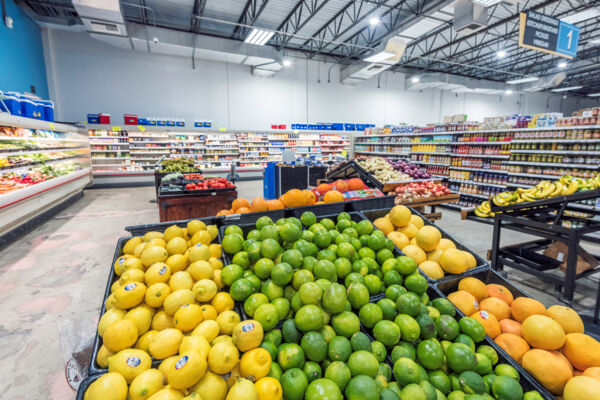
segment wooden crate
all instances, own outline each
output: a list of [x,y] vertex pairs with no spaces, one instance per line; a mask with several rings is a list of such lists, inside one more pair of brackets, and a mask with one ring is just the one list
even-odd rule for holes
[[187,195],[163,196],[159,195],[158,200],[160,222],[172,221],[213,216],[219,211],[225,209],[230,209],[233,201],[237,198],[237,191],[218,192],[210,195]]

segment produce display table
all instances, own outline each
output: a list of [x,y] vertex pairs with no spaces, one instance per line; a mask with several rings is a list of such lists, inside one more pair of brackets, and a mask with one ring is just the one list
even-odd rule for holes
[[159,214],[161,222],[213,216],[219,211],[225,209],[230,209],[233,201],[237,198],[237,191],[233,190],[229,191],[213,191],[205,193],[177,195],[159,194],[158,199]]
[[[439,205],[451,203],[458,203],[460,196],[458,193],[453,193],[448,195],[437,197],[433,197],[417,199],[409,202],[398,203],[413,208],[425,216],[428,220],[438,220],[442,218],[442,212],[436,212],[435,209],[436,205]],[[430,213],[423,213],[426,206],[430,206]]]

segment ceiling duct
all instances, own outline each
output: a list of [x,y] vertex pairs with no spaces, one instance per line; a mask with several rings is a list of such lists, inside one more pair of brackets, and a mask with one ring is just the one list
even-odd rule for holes
[[[371,55],[365,58],[365,62],[348,66],[342,69],[340,75],[340,83],[347,85],[355,85],[363,81],[367,80],[380,73],[388,69],[399,62],[406,49],[407,44],[405,40],[399,37],[393,37],[387,41],[383,49],[381,46]],[[369,62],[369,60],[378,60],[375,62]]]
[[72,0],[73,4],[83,23],[89,32],[92,33],[107,35],[126,36],[127,33],[119,1],[117,0]]
[[559,85],[566,78],[567,74],[565,72],[561,72],[554,75],[544,77],[528,85],[524,85],[522,90],[530,92],[535,92],[545,90]]
[[411,91],[418,91],[428,89],[436,89],[450,91],[454,93],[469,93],[495,95],[500,95],[504,93],[506,89],[506,85],[500,82],[490,81],[470,78],[444,73],[429,73],[420,75],[418,81],[406,80],[406,90]]
[[466,35],[479,31],[487,26],[487,8],[483,5],[479,3],[476,3],[472,0],[458,0],[454,7],[454,16],[453,25],[456,32]]

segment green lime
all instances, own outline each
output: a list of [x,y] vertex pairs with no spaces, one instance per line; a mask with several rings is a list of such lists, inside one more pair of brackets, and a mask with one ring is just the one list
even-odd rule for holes
[[375,251],[377,251],[383,248],[384,248],[386,238],[382,231],[376,230],[369,235],[368,242],[367,244],[369,248]]
[[226,235],[231,234],[237,234],[243,237],[243,231],[239,226],[235,225],[230,225],[229,227],[228,225],[224,231],[225,236]]
[[376,304],[381,309],[382,313],[382,319],[387,320],[393,320],[396,316],[397,314],[394,301],[391,300],[387,298],[384,298],[379,300]]
[[323,309],[327,312],[331,314],[336,314],[342,312],[344,309],[345,304],[347,300],[345,287],[339,284],[334,282],[324,291],[322,301],[323,305]]
[[314,276],[318,279],[326,279],[333,282],[337,281],[337,274],[335,265],[332,261],[324,259],[320,259],[314,266],[313,270]]
[[296,313],[294,320],[298,329],[304,332],[319,330],[324,324],[324,315],[323,310],[319,307],[313,304],[309,304],[301,307]]
[[362,306],[359,311],[358,315],[361,322],[364,326],[370,329],[374,327],[376,323],[377,323],[383,319],[383,313],[381,309],[377,305],[373,303],[367,303]]
[[485,355],[481,353],[476,353],[477,362],[477,366],[475,370],[478,374],[483,376],[484,375],[491,373],[493,371],[493,367],[491,362],[489,358]]
[[455,343],[462,343],[470,347],[472,349],[471,350],[475,351],[475,344],[471,338],[471,337],[468,336],[464,334],[459,334],[454,340]]
[[303,350],[301,346],[295,343],[284,343],[279,346],[278,359],[278,363],[284,372],[292,368],[301,368],[305,361],[305,355]]
[[411,359],[412,361],[416,360],[416,351],[415,347],[411,344],[404,341],[399,342],[392,350],[391,355],[392,362],[396,363],[395,362],[402,357]]
[[261,279],[267,279],[270,277],[271,271],[275,264],[274,263],[271,259],[267,258],[262,258],[257,261],[256,262],[254,266],[254,271],[257,276]]
[[329,218],[324,218],[319,221],[319,222],[323,227],[329,231],[329,230],[333,230],[335,228],[335,224],[334,221]]
[[338,220],[338,221],[336,225],[336,229],[340,232],[342,232],[346,229],[351,227],[352,226],[352,222],[351,221],[346,219]]
[[296,292],[292,297],[290,301],[290,304],[293,311],[296,312],[300,309],[303,305],[302,301],[301,301],[298,293]]
[[256,225],[256,230],[261,230],[264,226],[273,224],[273,222],[271,218],[267,216],[263,216],[257,219],[255,226]]
[[314,239],[314,233],[308,230],[303,230],[302,233],[302,239],[307,241],[308,242],[312,243]]
[[260,236],[261,241],[263,241],[267,239],[272,239],[278,242],[280,241],[279,227],[275,225],[265,225],[267,226],[263,226],[260,230],[261,238]]
[[367,234],[359,236],[359,239],[361,243],[361,247],[366,247],[368,246],[368,242],[369,236],[370,235]]
[[445,353],[448,367],[450,368],[455,372],[460,373],[466,371],[474,371],[477,365],[477,359],[473,350],[466,345],[459,343],[453,343],[448,346]]
[[[388,383],[388,389],[389,389],[395,393],[397,396],[399,400],[400,398],[401,390],[397,382],[393,381],[389,382]],[[395,398],[394,400],[396,400]]]
[[389,347],[396,345],[400,341],[401,333],[400,328],[394,322],[387,320],[381,320],[374,325],[373,330],[373,334],[375,338],[386,346]]
[[495,349],[488,345],[481,345],[477,347],[477,353],[479,353],[483,354],[491,361],[492,365],[496,365],[498,361],[498,357],[497,353]]
[[444,314],[439,317],[435,322],[435,326],[437,334],[440,339],[448,340],[452,341],[458,336],[459,332],[459,325],[453,317]]
[[246,241],[252,241],[250,240],[260,241],[260,230],[256,229],[252,229],[254,230],[249,231],[247,235],[246,236]]
[[350,236],[346,235],[348,234],[340,234],[335,237],[335,244],[339,246],[340,244],[345,243],[350,243]]
[[250,270],[246,270],[244,271],[244,275],[243,277],[248,280],[251,284],[253,288],[253,292],[255,293],[260,291],[262,283],[260,279]]
[[283,320],[287,317],[290,312],[291,307],[290,302],[286,299],[282,297],[275,299],[270,303],[273,304],[276,308],[278,313],[279,319],[279,320]]
[[247,298],[254,292],[254,288],[252,284],[247,278],[242,278],[237,280],[231,285],[230,290],[230,294],[234,300],[239,301],[243,301]]
[[447,400],[465,400],[466,396],[465,393],[459,390],[454,390],[447,396]]
[[264,334],[263,341],[269,341],[278,346],[281,344],[282,340],[282,333],[280,329],[274,329],[269,332]]
[[381,265],[381,272],[385,275],[387,272],[396,270],[396,260],[393,258],[392,258],[385,260]]
[[327,343],[329,343],[332,338],[336,336],[335,330],[329,325],[324,325],[319,331],[319,333],[323,336]]
[[500,375],[494,380],[492,387],[492,392],[496,399],[507,400],[521,400],[523,397],[523,390],[521,386],[517,380],[508,376]]
[[348,227],[343,230],[342,233],[346,235],[352,239],[358,239],[359,235],[358,231],[353,227]]
[[272,342],[264,340],[263,341],[260,346],[262,348],[268,351],[270,355],[272,360],[274,360],[277,358],[278,352],[277,346]]
[[275,327],[279,321],[279,314],[277,308],[272,304],[269,303],[260,305],[254,312],[253,318],[257,321],[262,325],[264,331],[267,332],[275,328]]
[[289,300],[290,302],[292,298],[297,292],[297,290],[293,287],[290,285],[289,285],[284,288],[284,297]]
[[309,227],[309,231],[315,234],[318,232],[327,232],[327,229],[320,223],[315,223]]
[[327,231],[319,231],[315,233],[313,240],[314,244],[315,244],[320,248],[325,248],[331,244],[331,237],[328,233]]
[[533,390],[525,393],[524,392],[523,400],[543,400],[543,399],[542,395],[537,391]]
[[350,340],[353,351],[363,350],[370,352],[372,351],[371,342],[370,338],[366,334],[362,332],[356,332],[351,336]]
[[246,249],[249,258],[250,264],[253,264],[261,258],[261,253],[260,249],[261,247],[260,242],[253,242],[248,245]]
[[401,386],[405,386],[411,383],[418,383],[421,378],[419,367],[416,362],[408,358],[403,357],[394,362],[393,371],[394,376],[397,383]]
[[380,400],[380,388],[372,377],[364,375],[359,375],[353,377],[348,384],[345,389],[345,399],[350,400]]
[[[303,368],[302,368],[307,377],[309,384],[313,381],[321,378],[322,376],[322,370],[320,366],[315,362],[310,361],[306,361],[304,364]],[[307,391],[308,393],[308,388]]]
[[451,385],[450,380],[447,375],[442,370],[436,370],[429,372],[428,377],[429,375],[429,380],[434,387],[439,390],[445,395],[449,394],[451,390]]
[[[350,242],[357,251],[361,249],[363,247],[362,243],[359,239],[355,238],[351,238]],[[355,259],[358,255],[358,254],[357,252],[355,255]]]
[[323,295],[322,289],[314,282],[306,282],[299,287],[298,293],[301,300],[303,304],[311,304],[320,305]]
[[261,253],[262,257],[265,257],[274,260],[282,251],[281,247],[278,242],[274,239],[269,238],[261,241]]
[[336,270],[336,274],[339,279],[344,279],[351,271],[352,273],[352,264],[349,259],[345,258],[338,258],[334,263]]
[[396,258],[396,265],[399,273],[403,275],[409,275],[417,271],[417,264],[415,260],[409,257],[405,256],[400,256]]
[[429,316],[434,319],[438,318],[442,315],[441,314],[435,307],[431,306],[427,306]]
[[293,223],[287,222],[279,228],[279,233],[282,239],[286,241],[291,242],[298,240],[302,234],[302,228]]
[[382,292],[382,283],[378,276],[372,274],[368,274],[365,278],[365,286],[366,286],[368,290],[370,295],[373,295],[378,294]]
[[394,255],[393,254],[389,249],[383,248],[376,252],[378,253],[377,254],[376,259],[379,264],[383,264],[386,260],[391,259],[393,259]]
[[351,337],[353,333],[360,331],[360,321],[358,317],[352,312],[348,311],[344,311],[340,313],[335,315],[331,319],[331,323],[333,328],[338,335],[347,337],[347,338]]
[[421,301],[419,297],[415,294],[411,292],[406,293],[401,295],[397,298],[396,303],[396,308],[399,314],[407,314],[411,316],[415,316],[420,312]]
[[[385,294],[386,298],[391,300],[395,303],[400,295],[407,293],[407,290],[400,284],[394,284],[390,285],[387,285],[387,289],[386,287]],[[384,282],[385,280],[385,275],[384,277]],[[395,273],[399,275],[397,272]]]
[[300,269],[293,273],[292,286],[293,288],[297,290],[305,283],[314,281],[314,277],[312,273],[309,271],[304,269]]
[[304,239],[299,239],[299,240],[295,242],[293,248],[299,251],[300,251],[302,257],[317,255],[318,249],[314,243],[309,242]]
[[361,236],[364,235],[368,235],[372,232],[374,228],[372,223],[370,221],[366,220],[362,220],[357,224],[356,229]]
[[350,370],[344,362],[340,361],[334,361],[327,367],[325,372],[324,377],[336,383],[340,390],[344,390],[352,378]]
[[282,374],[280,383],[281,383],[283,394],[286,400],[303,400],[305,392],[308,385],[308,380],[306,374],[299,368],[293,368],[287,369],[282,367],[285,372]]
[[295,249],[288,249],[290,250],[285,250],[282,255],[281,260],[282,262],[290,264],[293,268],[299,268],[303,263],[303,256],[301,252],[299,250]]
[[407,314],[398,314],[393,322],[400,328],[401,334],[401,338],[406,341],[411,342],[416,341],[420,336],[420,326],[414,318]]
[[282,287],[286,285],[292,280],[293,276],[293,269],[291,265],[287,263],[279,263],[274,266],[271,270],[271,280],[276,284]]
[[230,286],[237,280],[242,278],[244,270],[241,266],[234,264],[229,264],[222,269],[221,274],[221,280],[225,285]]
[[423,276],[419,274],[412,274],[408,276],[404,281],[404,285],[407,290],[411,291],[420,295],[421,294],[426,292],[428,286],[427,279]]
[[318,260],[327,260],[331,262],[333,262],[338,258],[335,252],[336,251],[329,248],[325,249],[323,249],[318,252],[317,257]]
[[[385,272],[383,276],[383,282],[386,287],[394,286],[394,285],[398,286],[402,285],[403,281],[403,278],[401,274],[397,271],[396,270],[392,270],[392,271]],[[403,294],[407,290],[403,288]]]
[[337,361],[346,361],[349,357],[352,352],[352,348],[351,343],[346,337],[340,336],[335,336],[329,341],[328,346],[328,356],[330,360]]
[[360,283],[364,284],[365,280],[364,281],[364,276],[358,273],[354,272],[351,273],[347,275],[344,281],[345,286],[348,287],[353,283]]
[[353,257],[356,251],[352,244],[346,242],[338,245],[337,252],[337,256],[339,257],[343,257],[349,259]]
[[380,400],[400,400],[400,398],[398,394],[394,391],[388,387],[383,387],[385,388],[381,388],[380,396]]
[[369,268],[368,264],[364,261],[366,259],[358,259],[353,262],[352,267],[352,272],[360,274],[361,276],[365,276],[369,273]]
[[464,317],[459,320],[459,325],[461,332],[471,337],[472,340],[476,343],[481,342],[485,337],[485,331],[482,324],[474,318],[468,317]]
[[304,226],[309,227],[314,224],[316,223],[316,215],[312,212],[308,211],[304,211],[306,212],[303,212],[300,218],[301,221]]
[[222,240],[222,248],[226,253],[231,254],[235,254],[242,250],[243,238],[238,234],[226,234]]
[[244,303],[244,310],[248,316],[252,318],[256,310],[260,305],[269,303],[269,300],[267,296],[261,293],[254,293],[247,298]]
[[284,289],[280,286],[276,284],[270,279],[263,282],[261,288],[261,293],[265,294],[268,298],[270,302],[278,298],[283,297],[284,293]]
[[441,346],[437,341],[431,339],[427,339],[420,342],[417,348],[417,358],[420,364],[424,367],[430,370],[434,370],[439,368],[442,366],[444,359],[444,354],[443,350]]
[[280,366],[276,362],[272,361],[270,369],[267,375],[269,377],[275,378],[276,380],[281,382],[281,380],[283,373]]
[[342,400],[343,398],[340,389],[336,383],[328,379],[321,378],[311,382],[306,390],[305,395],[305,400]]
[[361,307],[369,302],[369,292],[366,286],[361,283],[355,282],[351,283],[347,290],[347,296],[349,301],[354,309],[359,310]]
[[435,387],[427,380],[429,375],[425,374],[423,379],[419,384],[425,395],[427,400],[437,400],[437,396]]
[[436,298],[431,301],[431,305],[437,309],[441,314],[446,315],[453,316],[456,314],[456,310],[454,306],[448,299],[440,298]]
[[336,221],[338,222],[341,220],[347,220],[351,222],[352,222],[352,218],[351,215],[347,212],[342,212],[337,216]]
[[376,358],[371,352],[363,350],[359,350],[351,354],[348,360],[348,366],[350,370],[353,377],[359,375],[365,375],[373,378],[377,375],[379,364]]
[[415,318],[420,328],[421,333],[420,335],[422,339],[427,339],[432,338],[436,336],[436,332],[435,323],[433,319],[427,314],[418,314]]
[[368,247],[362,247],[362,248],[358,250],[358,254],[361,259],[366,258],[370,258],[375,259],[376,255],[374,250]]
[[301,346],[304,351],[305,355],[307,359],[316,362],[320,362],[324,360],[327,355],[328,345],[325,339],[320,333],[316,332],[307,332],[303,337],[301,341]]
[[518,372],[515,368],[508,364],[503,363],[496,366],[494,371],[496,375],[501,376],[505,376],[510,377],[518,381],[520,380],[520,376]]
[[384,362],[387,356],[387,350],[384,344],[377,340],[371,342],[371,350],[374,355],[380,363]]
[[314,271],[314,267],[318,261],[312,256],[307,256],[303,258],[303,264],[302,269],[309,271],[312,273]]
[[245,251],[241,251],[239,252],[238,252],[233,256],[232,261],[233,263],[239,265],[243,268],[245,269],[249,267],[250,265],[249,257],[247,252]]
[[283,322],[281,330],[282,334],[283,341],[287,343],[299,343],[302,337],[302,333],[298,330],[293,319],[288,319]]

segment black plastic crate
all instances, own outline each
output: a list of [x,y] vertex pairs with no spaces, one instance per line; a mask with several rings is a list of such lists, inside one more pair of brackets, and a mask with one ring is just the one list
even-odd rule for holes
[[85,396],[85,393],[91,384],[103,375],[105,372],[102,373],[94,375],[90,375],[81,382],[76,395],[76,400],[83,400]]
[[[447,238],[451,240],[455,243],[457,249],[467,251],[473,255],[477,263],[476,267],[468,271],[479,271],[488,268],[489,266],[488,262],[486,261],[455,238],[444,230],[430,221],[420,213],[412,208],[408,207],[413,215],[421,217],[426,225],[433,226],[439,230],[443,238]],[[391,210],[387,208],[381,210],[363,211],[361,212],[365,217],[371,221],[384,216]],[[441,279],[442,280],[451,276],[463,276],[467,271],[462,274],[452,275],[448,275]],[[432,279],[425,275],[429,282],[438,282],[439,280]],[[401,252],[400,249],[397,250]]]
[[513,259],[514,261],[540,271],[545,271],[559,268],[561,262],[553,258],[537,253],[534,251],[521,245],[502,247],[500,250],[503,256]]
[[504,286],[509,290],[510,290],[514,297],[531,297],[527,293],[515,286],[513,284],[491,268],[487,268],[479,271],[470,270],[461,275],[452,275],[445,277],[437,282],[435,286],[440,293],[445,296],[458,290],[458,285],[461,280],[467,277],[474,277],[486,284],[499,284]]
[[176,225],[183,228],[185,227],[189,221],[195,220],[199,220],[203,222],[207,225],[218,225],[218,217],[202,217],[200,218],[196,218],[184,220],[172,221],[160,223],[152,224],[140,225],[128,226],[124,228],[133,236],[142,236],[146,233],[152,231],[158,231],[162,232],[167,228],[173,225]]
[[221,228],[222,226],[237,225],[244,225],[255,224],[258,219],[264,216],[268,216],[274,221],[285,217],[285,209],[277,209],[279,210],[274,210],[258,212],[254,212],[242,214],[235,214],[216,217],[218,221],[218,224]]
[[317,204],[314,205],[297,207],[285,209],[285,217],[293,217],[300,218],[304,212],[313,212],[318,218],[323,217],[332,216],[336,216],[341,213],[344,212],[346,207],[345,202],[337,202],[333,203]]
[[347,211],[353,211],[357,212],[362,211],[368,211],[386,209],[391,209],[395,205],[394,202],[396,196],[385,196],[381,197],[377,197],[361,199],[351,200],[347,202],[348,204]]

